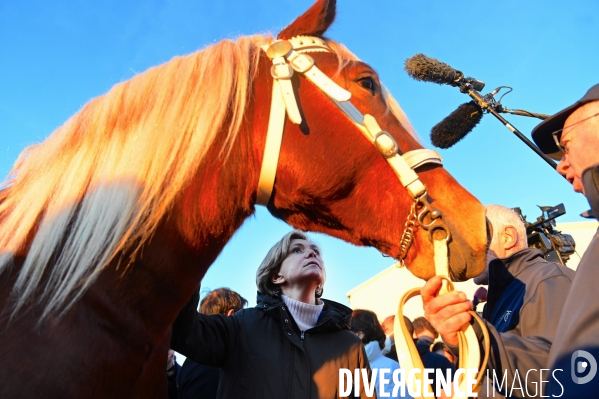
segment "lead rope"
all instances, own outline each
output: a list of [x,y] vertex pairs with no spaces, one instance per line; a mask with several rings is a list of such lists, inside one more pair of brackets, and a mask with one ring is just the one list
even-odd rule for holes
[[[397,314],[394,323],[394,335],[398,358],[401,367],[406,370],[418,369],[420,375],[419,379],[412,378],[412,392],[420,392],[422,396],[416,396],[415,399],[422,399],[426,393],[433,392],[430,386],[424,380],[424,366],[420,357],[413,339],[410,335],[403,316],[403,309],[406,302],[413,297],[420,295],[420,288],[413,288],[405,293],[399,302]],[[479,342],[473,327],[469,325],[462,331],[458,331],[459,360],[458,369],[478,369],[476,383],[472,388],[472,393],[478,393],[487,366],[490,347],[490,341],[489,334],[484,322],[474,311],[470,311],[474,321],[479,324],[483,333],[484,356],[481,364]],[[424,209],[418,216],[419,223],[427,230],[434,246],[434,259],[436,275],[440,276],[443,281],[440,295],[454,290],[453,284],[449,277],[448,255],[447,244],[450,237],[442,222],[436,223],[442,219],[432,214],[428,217],[432,220],[429,224],[422,223],[430,210],[430,206],[424,198],[419,200]],[[453,392],[452,398],[465,397],[468,390],[466,374],[459,375],[458,386],[459,392]],[[438,238],[439,234],[435,234],[436,231],[444,231],[447,236]],[[409,381],[408,375],[405,381]],[[417,207],[417,202],[413,208]]]

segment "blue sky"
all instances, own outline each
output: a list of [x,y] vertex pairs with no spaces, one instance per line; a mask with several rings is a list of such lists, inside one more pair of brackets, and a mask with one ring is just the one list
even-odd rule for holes
[[[405,59],[422,52],[487,83],[484,94],[503,84],[515,89],[501,101],[508,108],[518,108],[541,113],[554,113],[580,98],[591,85],[598,83],[599,47],[596,42],[599,23],[599,3],[593,0],[571,2],[542,0],[489,2],[403,1],[338,1],[336,22],[326,35],[342,43],[379,72],[381,78],[405,110],[425,145],[430,147],[429,130],[468,98],[455,88],[414,81],[402,70]],[[114,85],[175,56],[191,53],[219,40],[255,33],[277,32],[308,8],[312,1],[131,1],[56,1],[0,2],[0,174],[5,177],[20,152],[27,146],[41,141],[92,98],[104,93]],[[535,206],[565,203],[567,213],[559,221],[583,221],[578,215],[589,207],[583,196],[572,192],[570,185],[492,116],[488,115],[462,142],[447,150],[440,150],[446,169],[484,204],[497,203],[511,207],[520,206],[531,222],[541,213]],[[262,208],[237,233],[204,278],[203,287],[229,286],[255,304],[255,271],[269,247],[290,229]],[[322,235],[312,235],[323,248],[328,274],[325,297],[347,304],[345,292],[392,264],[373,249],[356,247]],[[527,136],[539,120],[503,115]]]

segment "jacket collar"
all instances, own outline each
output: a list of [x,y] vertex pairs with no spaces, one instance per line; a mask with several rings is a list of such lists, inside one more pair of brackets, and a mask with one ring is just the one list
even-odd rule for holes
[[494,283],[512,279],[516,277],[532,265],[544,260],[542,252],[535,248],[525,248],[517,252],[506,258],[498,258],[491,261],[489,265],[489,283],[492,284]]
[[415,344],[418,352],[421,356],[430,352],[430,348],[431,344],[427,340],[419,339],[415,339]]
[[595,217],[599,220],[599,164],[597,164],[585,170],[582,175],[582,181],[584,189],[585,195],[587,199]]
[[[349,330],[352,312],[350,308],[336,302],[324,299],[321,299],[325,304],[318,320],[317,325],[309,330],[313,332],[323,332],[340,330],[344,329]],[[257,293],[257,308],[263,310],[271,317],[277,320],[281,319],[281,314],[280,309],[286,306],[279,296],[272,296],[268,294]]]

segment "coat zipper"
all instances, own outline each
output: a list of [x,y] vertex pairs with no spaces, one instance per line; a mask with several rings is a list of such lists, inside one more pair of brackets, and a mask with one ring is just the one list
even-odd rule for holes
[[[312,397],[311,392],[311,379],[312,373],[309,369],[308,372],[308,378],[307,385],[309,390],[309,394],[308,397]],[[302,343],[302,347],[304,344],[305,332],[306,331],[302,330],[300,332],[300,340]],[[304,347],[304,352],[305,350],[305,345]],[[308,364],[308,368],[310,367]]]

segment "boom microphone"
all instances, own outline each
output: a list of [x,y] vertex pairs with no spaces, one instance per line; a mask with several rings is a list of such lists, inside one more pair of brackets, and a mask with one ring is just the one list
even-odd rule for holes
[[463,73],[436,59],[428,57],[423,54],[418,54],[406,60],[404,69],[413,79],[441,84],[447,84],[455,87],[459,87],[465,84],[470,84],[472,89],[477,91],[481,91],[485,85],[482,81],[469,77],[465,78]]
[[462,139],[467,134],[479,123],[482,118],[483,114],[481,107],[473,101],[461,105],[447,117],[432,128],[430,137],[433,146],[446,149],[452,146]]
[[434,127],[431,131],[431,140],[433,145],[442,148],[448,148],[458,142],[478,124],[482,117],[483,110],[493,115],[538,155],[546,161],[552,168],[557,169],[557,164],[537,147],[524,135],[498,113],[505,112],[521,115],[538,117],[544,120],[546,116],[541,114],[534,114],[527,111],[506,109],[494,99],[494,95],[498,93],[500,89],[508,86],[502,86],[485,96],[479,94],[485,85],[482,81],[469,77],[464,77],[463,73],[438,60],[428,57],[423,54],[417,54],[405,61],[405,70],[413,78],[417,80],[450,85],[459,88],[461,92],[470,96],[474,100],[462,105],[446,118]]

